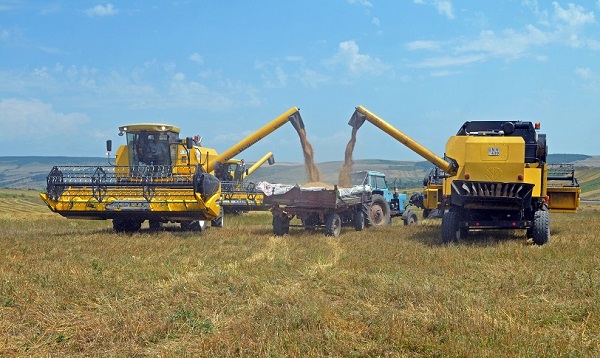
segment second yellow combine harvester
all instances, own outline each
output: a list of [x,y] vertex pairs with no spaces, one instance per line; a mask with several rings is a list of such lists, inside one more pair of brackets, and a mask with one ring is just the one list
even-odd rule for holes
[[[442,170],[446,174],[441,177],[442,210],[443,214],[441,232],[443,242],[452,242],[465,237],[470,230],[487,229],[526,229],[527,237],[540,246],[550,240],[550,222],[547,189],[548,173],[546,135],[538,133],[538,126],[530,122],[512,121],[471,121],[463,124],[456,135],[450,137],[446,145],[444,158],[438,156],[360,105],[354,113],[349,124],[358,129],[366,119]],[[432,187],[432,192],[437,193],[438,187]]]
[[[61,167],[55,166],[48,175],[46,192],[39,194],[51,210],[67,218],[104,220],[112,218],[114,230],[118,232],[131,232],[139,230],[143,222],[148,220],[151,229],[157,229],[164,223],[170,222],[179,223],[183,229],[198,230],[203,229],[205,221],[211,221],[213,226],[223,226],[223,213],[221,204],[221,181],[215,175],[215,169],[289,121],[298,130],[304,127],[298,108],[293,107],[221,154],[211,148],[203,147],[198,139],[190,137],[180,138],[180,128],[164,124],[137,124],[119,127],[120,135],[125,135],[126,144],[120,146],[116,153],[115,164],[110,166]],[[111,152],[112,142],[107,140],[107,150]]]

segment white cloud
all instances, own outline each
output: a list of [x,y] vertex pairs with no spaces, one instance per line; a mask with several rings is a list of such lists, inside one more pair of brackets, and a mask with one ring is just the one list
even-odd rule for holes
[[192,53],[189,58],[191,61],[201,65],[204,63],[204,57],[197,53]]
[[481,54],[477,55],[455,56],[446,56],[426,59],[418,63],[412,65],[411,67],[420,68],[434,68],[441,67],[462,66],[467,65],[485,60],[485,56]]
[[595,21],[594,13],[590,12],[586,13],[585,10],[582,6],[569,3],[567,9],[563,9],[558,2],[553,2],[555,13],[555,17],[560,20],[571,26],[575,27],[590,23],[594,23]]
[[303,69],[301,72],[300,79],[302,83],[306,86],[311,88],[315,88],[330,81],[328,77],[318,73],[318,72],[311,69]]
[[0,133],[0,139],[10,141],[15,140],[15,133],[18,133],[19,138],[26,138],[38,140],[52,134],[69,133],[73,133],[78,132],[82,125],[89,122],[89,118],[86,114],[80,113],[61,113],[54,110],[53,106],[35,99],[26,100],[11,98],[0,100],[0,124],[3,129]]
[[380,22],[379,18],[375,17],[373,17],[372,22],[372,24],[378,27],[380,26]]
[[86,14],[91,17],[102,16],[110,16],[115,15],[117,14],[119,10],[114,7],[112,3],[108,3],[105,5],[97,5],[93,7],[86,10],[85,11]]
[[370,1],[366,0],[347,0],[349,4],[358,4],[367,7],[373,7],[373,5]]
[[435,41],[414,41],[410,42],[405,45],[407,49],[412,51],[417,50],[439,50],[441,47],[441,42]]
[[449,0],[413,0],[414,3],[420,5],[430,5],[434,7],[440,15],[442,15],[451,20],[455,18],[453,6],[452,2]]
[[339,43],[337,53],[331,58],[325,61],[326,64],[335,66],[339,65],[344,67],[353,75],[359,75],[364,73],[375,74],[380,74],[386,70],[388,66],[381,62],[381,60],[359,52],[359,48],[355,41],[352,40]]
[[593,76],[592,72],[590,68],[576,68],[575,70],[575,74],[581,78],[584,79],[591,79]]

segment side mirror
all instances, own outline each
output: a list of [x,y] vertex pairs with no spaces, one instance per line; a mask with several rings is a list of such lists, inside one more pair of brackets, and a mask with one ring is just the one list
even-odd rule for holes
[[112,140],[107,140],[106,143],[107,152],[111,152],[112,150]]
[[273,155],[271,155],[268,159],[268,163],[269,165],[273,165],[275,163],[275,159]]
[[189,137],[186,137],[186,148],[188,149],[192,149],[194,144],[194,142],[193,138]]

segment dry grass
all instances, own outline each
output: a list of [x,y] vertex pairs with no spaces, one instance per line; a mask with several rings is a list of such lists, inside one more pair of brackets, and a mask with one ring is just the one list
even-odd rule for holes
[[5,207],[17,207],[18,197],[0,197],[0,356],[60,355],[75,356],[398,356],[597,356],[600,352],[600,256],[596,255],[600,240],[600,211],[589,206],[576,215],[552,214],[552,242],[542,248],[526,243],[522,233],[476,233],[470,241],[451,246],[439,245],[439,221],[428,221],[416,227],[393,226],[357,232],[347,228],[337,240],[294,228],[283,238],[271,235],[270,217],[264,212],[226,218],[226,229],[211,229],[199,234],[168,230],[155,234],[145,231],[130,236],[113,234],[109,221],[70,221],[49,213],[43,205],[6,212]]

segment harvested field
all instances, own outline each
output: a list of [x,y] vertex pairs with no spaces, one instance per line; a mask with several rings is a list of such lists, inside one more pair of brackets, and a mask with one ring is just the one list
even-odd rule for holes
[[600,352],[600,257],[596,254],[600,241],[600,207],[586,206],[577,214],[551,214],[552,243],[539,247],[526,242],[523,233],[499,232],[474,233],[471,240],[447,247],[440,244],[438,220],[428,220],[417,226],[403,227],[398,219],[395,225],[356,232],[346,227],[337,239],[298,229],[283,237],[274,237],[268,212],[226,217],[224,229],[211,229],[199,234],[170,229],[154,234],[145,229],[131,236],[112,233],[110,221],[70,221],[49,212],[33,192],[2,192],[0,199],[0,356],[156,356],[160,355],[219,356],[597,356]]

